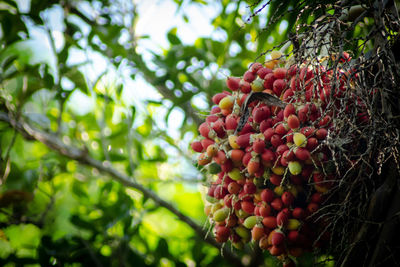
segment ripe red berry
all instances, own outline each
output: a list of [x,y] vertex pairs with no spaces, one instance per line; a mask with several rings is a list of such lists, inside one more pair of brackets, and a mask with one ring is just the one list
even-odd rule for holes
[[274,185],[279,186],[282,180],[282,176],[281,175],[273,174],[275,173],[271,174],[270,178],[270,182]]
[[288,241],[292,243],[296,243],[299,239],[299,232],[296,230],[292,230],[288,233],[287,237]]
[[272,73],[272,70],[268,68],[264,67],[259,69],[258,68],[257,75],[262,79],[264,79],[267,74]]
[[287,118],[287,122],[288,126],[292,129],[296,129],[299,128],[300,124],[300,120],[299,119],[296,115],[292,114]]
[[283,99],[285,102],[289,102],[291,100],[294,95],[294,93],[292,89],[289,89],[285,90],[285,91],[283,95]]
[[305,148],[301,147],[297,147],[295,150],[296,159],[297,157],[300,160],[305,161],[311,158],[311,155],[309,151]]
[[272,216],[268,216],[262,219],[264,220],[262,222],[264,226],[270,228],[270,229],[274,229],[278,226],[277,225],[276,217]]
[[292,193],[288,191],[287,191],[283,193],[281,197],[282,201],[285,206],[289,206],[293,203],[294,199],[294,197]]
[[284,79],[286,77],[287,69],[285,68],[275,68],[273,74],[274,72],[274,77],[277,79]]
[[312,214],[316,212],[319,208],[319,205],[316,203],[312,202],[308,204],[307,209],[310,214]]
[[241,188],[241,186],[237,183],[234,181],[230,183],[229,182],[228,189],[227,187],[229,193],[232,194],[238,194]]
[[291,115],[296,113],[296,109],[294,108],[293,104],[287,104],[284,110],[283,111],[283,115],[286,119],[287,118]]
[[281,123],[277,125],[275,129],[275,133],[276,133],[282,136],[286,134],[288,132],[289,128],[287,125],[288,124],[282,123]]
[[226,97],[228,95],[225,93],[219,93],[215,94],[212,98],[212,100],[214,104],[219,105],[219,103],[222,99]]
[[260,163],[258,158],[256,159],[251,159],[248,164],[247,166],[247,170],[249,174],[250,175],[254,175],[256,171],[257,172],[260,167]]
[[195,152],[199,152],[199,153],[203,151],[203,148],[200,141],[195,141],[191,143],[191,147]]
[[272,202],[275,196],[274,192],[271,190],[267,188],[268,189],[263,189],[261,192],[261,197],[262,201],[267,202],[265,203],[269,203]]
[[261,224],[260,226],[257,225],[253,227],[251,232],[252,236],[252,240],[257,241],[261,239],[265,234],[264,228]]
[[213,140],[209,139],[202,139],[201,142],[201,144],[203,148],[203,150],[206,150],[209,146],[214,144],[215,142]]
[[283,243],[285,239],[285,235],[284,237],[283,233],[279,232],[274,232],[272,236],[272,237],[271,241],[273,246],[281,246],[279,245],[283,244]]
[[287,212],[281,211],[277,214],[276,220],[277,218],[277,225],[282,226],[286,226],[289,220],[289,218]]
[[321,128],[319,129],[315,132],[315,134],[317,139],[321,140],[325,139],[328,133],[328,132],[325,128]]
[[318,146],[318,141],[315,137],[311,137],[307,139],[306,149],[311,152]]
[[227,86],[230,90],[235,91],[239,89],[239,86],[241,78],[239,77],[228,77],[226,81]]
[[259,70],[264,67],[263,66],[261,63],[257,62],[256,62],[252,64],[250,68],[250,71],[254,73],[257,73],[258,71]]
[[242,162],[244,166],[247,166],[250,161],[252,157],[251,152],[246,152],[243,157]]
[[253,114],[254,122],[259,123],[260,123],[266,119],[270,116],[270,109],[266,106],[262,106],[264,107],[260,107],[253,110]]
[[243,80],[249,83],[253,82],[254,81],[256,77],[254,73],[249,70],[250,71],[246,71],[243,76]]
[[297,207],[293,209],[292,214],[293,218],[299,219],[303,219],[305,215],[305,213],[304,209],[300,208],[301,207]]
[[266,203],[265,203],[261,206],[260,206],[259,210],[260,216],[265,217],[270,216],[271,212],[271,210],[270,206]]
[[271,141],[271,137],[275,134],[275,130],[273,128],[269,128],[267,129],[263,132],[263,133],[265,140],[265,141],[269,142]]
[[264,88],[272,90],[273,88],[273,84],[276,79],[275,78],[273,73],[268,73],[264,78],[264,85],[263,83]]
[[271,207],[277,211],[278,211],[282,210],[283,206],[283,202],[282,202],[281,198],[276,198],[271,202],[270,206],[271,204]]
[[247,194],[254,194],[257,190],[257,189],[254,183],[252,182],[247,182],[243,187],[244,192]]
[[275,154],[272,150],[268,149],[264,149],[264,151],[261,156],[262,161],[264,165],[270,165],[274,163],[276,156],[275,158]]
[[249,146],[250,144],[250,137],[251,133],[247,133],[245,134],[239,135],[237,139],[236,138],[236,142],[241,148],[245,148]]
[[241,203],[241,207],[243,211],[244,211],[248,214],[253,214],[255,206],[254,205],[251,201],[242,201]]
[[283,142],[280,135],[276,134],[272,135],[271,139],[270,143],[271,141],[272,146],[276,147],[275,148],[282,144]]
[[[241,80],[239,86],[240,89],[242,93],[247,94],[251,92],[251,85],[250,83],[243,80]],[[245,99],[245,94],[244,97]]]
[[286,86],[286,84],[285,80],[281,79],[278,79],[273,82],[273,91],[278,97],[281,96],[282,92]]
[[264,140],[258,139],[253,142],[253,151],[259,154],[262,154],[264,152],[265,148],[265,144]]

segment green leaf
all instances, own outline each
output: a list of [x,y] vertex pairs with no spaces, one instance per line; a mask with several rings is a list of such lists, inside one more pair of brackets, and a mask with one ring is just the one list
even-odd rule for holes
[[182,44],[180,39],[178,38],[177,33],[177,28],[175,27],[171,29],[167,34],[167,38],[169,42],[173,45],[178,45]]
[[89,94],[89,90],[86,81],[85,76],[79,71],[77,67],[71,67],[64,75],[64,76],[71,80],[75,85],[77,87],[81,89],[81,91],[87,94]]

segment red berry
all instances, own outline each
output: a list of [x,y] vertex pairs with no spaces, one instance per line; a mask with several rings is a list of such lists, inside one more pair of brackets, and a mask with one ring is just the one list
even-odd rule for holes
[[264,205],[260,206],[259,210],[260,216],[265,217],[269,216],[271,213],[271,209],[269,205],[265,203]]
[[283,234],[284,233],[279,232],[275,232],[272,234],[272,238],[271,241],[273,246],[279,246],[284,243],[285,238]]
[[270,178],[270,182],[274,185],[279,186],[282,180],[282,176],[280,175],[275,174],[271,174]]
[[231,159],[234,163],[241,162],[242,162],[243,157],[245,153],[243,150],[238,149],[234,149],[229,152],[229,155]]
[[[241,80],[239,86],[242,93],[247,94],[251,92],[251,85],[250,83],[243,80]],[[246,95],[244,95],[244,98],[246,98]]]
[[273,74],[274,72],[274,77],[277,79],[284,79],[286,77],[287,69],[285,68],[275,68]]
[[315,132],[315,134],[317,139],[321,140],[325,139],[328,133],[328,132],[325,128],[321,128],[319,129]]
[[273,88],[273,84],[275,80],[274,74],[272,73],[268,73],[264,78],[264,88],[272,90]]
[[252,236],[252,240],[257,241],[261,239],[265,234],[264,227],[262,226],[257,226],[257,225],[253,227],[251,232]]
[[318,210],[319,206],[317,203],[312,202],[308,204],[307,209],[310,214],[312,214],[316,212]]
[[201,142],[203,149],[205,150],[211,145],[215,143],[213,140],[209,139],[202,139]]
[[299,219],[303,219],[305,215],[305,213],[304,209],[300,208],[301,207],[297,207],[293,209],[292,214],[293,218]]
[[251,159],[248,164],[247,167],[247,168],[249,175],[254,175],[256,171],[257,172],[260,167],[260,163],[258,159]]
[[265,120],[263,120],[260,124],[260,132],[263,133],[264,133],[267,129],[272,127],[272,120],[273,119],[269,118]]
[[322,203],[322,202],[324,198],[322,194],[318,192],[315,192],[311,197],[311,201],[315,203],[319,203],[318,204]]
[[284,118],[288,118],[289,116],[290,115],[295,114],[296,111],[294,106],[292,105],[294,104],[290,104],[286,105],[286,106],[284,110]]
[[256,62],[252,64],[250,68],[250,71],[254,73],[257,73],[258,71],[259,70],[264,67],[263,66],[261,63],[257,62]]
[[221,100],[227,96],[227,94],[225,93],[218,93],[212,97],[213,104],[214,102],[217,106]]
[[262,79],[264,79],[267,74],[272,73],[272,70],[268,68],[264,67],[259,69],[258,68],[257,75]]
[[273,246],[272,245],[269,249],[270,254],[273,256],[278,256],[282,254],[283,252],[283,248],[281,247]]
[[195,152],[199,152],[199,153],[203,151],[203,148],[200,141],[195,141],[191,143],[191,147]]
[[254,183],[252,182],[247,182],[243,187],[244,192],[247,194],[254,194],[257,190],[257,189]]
[[235,130],[237,127],[238,123],[238,119],[239,119],[237,115],[233,114],[231,114],[227,116],[225,120],[225,126],[226,130]]
[[283,206],[283,203],[281,199],[280,198],[276,198],[270,203],[272,204],[270,204],[272,208],[278,211],[282,210]]
[[276,217],[272,216],[268,216],[262,219],[264,220],[262,221],[263,225],[271,229],[275,229],[277,226],[277,222]]
[[286,84],[285,80],[281,79],[278,79],[274,81],[273,86],[273,90],[274,92],[278,97],[281,96],[282,92],[286,86]]
[[253,203],[249,201],[243,201],[242,200],[241,205],[242,210],[249,214],[253,214],[254,210],[254,208],[255,208]]
[[273,136],[272,134],[271,141],[272,146],[276,147],[275,148],[282,144],[283,142],[280,135],[276,134],[274,134]]
[[311,158],[311,155],[309,151],[305,148],[301,147],[297,147],[295,150],[295,154],[298,159],[304,161],[305,161]]
[[266,119],[270,116],[270,109],[266,106],[265,106],[258,108],[254,109],[253,114],[254,122],[259,123],[260,123]]
[[226,81],[227,86],[230,90],[235,91],[239,89],[239,86],[241,78],[237,77],[228,77]]
[[300,124],[300,120],[299,119],[296,115],[292,114],[290,115],[289,116],[287,120],[288,125],[291,129],[295,129],[299,128]]
[[247,166],[250,161],[252,157],[251,152],[246,152],[243,157],[242,162],[244,166]]
[[292,98],[293,95],[294,97],[294,93],[292,89],[289,89],[285,90],[285,91],[283,95],[283,100],[287,102],[289,102]]
[[286,226],[288,222],[289,218],[287,212],[281,211],[277,214],[277,224],[280,226]]
[[262,154],[263,153],[265,148],[265,144],[264,140],[258,139],[253,142],[253,151],[259,154]]
[[210,132],[210,128],[208,123],[204,122],[201,125],[200,123],[198,130],[201,135],[206,138],[213,138],[213,136],[211,136]]
[[287,125],[288,124],[282,123],[281,123],[277,125],[275,129],[275,133],[276,133],[282,136],[286,134],[288,132],[289,128]]
[[251,133],[247,133],[245,134],[239,135],[237,139],[236,138],[236,142],[241,148],[245,148],[249,146],[250,144],[250,137]]
[[250,71],[247,71],[244,73],[243,80],[249,83],[253,82],[254,81],[256,77],[254,73],[249,70]]
[[228,192],[226,188],[225,189],[222,185],[218,185],[215,189],[214,193],[214,197],[218,199],[223,199]]
[[263,189],[261,192],[261,197],[262,201],[267,202],[265,203],[269,203],[272,202],[275,196],[273,191],[267,188],[268,189]]
[[229,182],[228,189],[227,187],[229,193],[232,194],[238,194],[241,188],[241,186],[237,183],[234,181],[230,183]]
[[307,150],[312,152],[318,145],[318,141],[315,137],[311,137],[307,139],[306,150],[307,148]]
[[283,193],[281,197],[282,201],[285,206],[289,206],[293,203],[294,199],[294,197],[292,193],[288,191],[287,191]]
[[289,76],[296,76],[298,68],[297,69],[297,65],[293,65],[289,67],[288,71],[287,71]]
[[288,234],[287,237],[288,241],[293,242],[291,243],[296,243],[299,239],[299,232],[295,230],[291,230]]
[[264,137],[267,142],[270,142],[271,141],[271,137],[275,134],[275,130],[273,128],[270,128],[266,129],[263,133]]
[[264,165],[269,164],[269,163],[272,164],[275,160],[275,153],[269,149],[265,149],[261,156],[262,161]]
[[213,107],[212,108],[210,114],[217,114],[221,112],[221,110],[219,106],[215,106]]

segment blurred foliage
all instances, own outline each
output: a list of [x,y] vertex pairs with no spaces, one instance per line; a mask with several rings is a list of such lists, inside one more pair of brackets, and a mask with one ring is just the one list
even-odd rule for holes
[[[202,225],[206,220],[199,188],[203,178],[193,166],[188,144],[196,135],[197,125],[202,120],[201,112],[212,107],[211,97],[223,88],[226,75],[240,75],[254,61],[263,61],[262,55],[287,39],[295,24],[312,19],[307,12],[297,19],[296,6],[305,5],[305,1],[198,1],[174,1],[179,15],[188,23],[190,19],[184,10],[188,5],[211,6],[220,11],[211,23],[219,37],[201,37],[189,45],[180,39],[178,28],[172,28],[166,35],[169,45],[159,52],[147,49],[140,44],[149,37],[135,35],[135,28],[140,16],[133,1],[111,0],[63,1],[43,0],[19,1],[0,0],[1,37],[0,42],[0,111],[13,114],[16,119],[21,118],[43,131],[53,133],[66,144],[81,148],[94,158],[109,164],[172,203],[182,212]],[[7,123],[0,122],[0,186],[0,265],[11,266],[29,264],[41,265],[124,266],[183,266],[195,263],[200,266],[222,266],[226,263],[218,250],[207,243],[183,222],[135,189],[127,188],[95,169],[66,158],[37,141],[28,141],[14,131]],[[126,79],[142,79],[153,87],[161,97],[141,103],[129,100],[133,89],[126,84]],[[183,119],[179,127],[180,137],[171,137],[168,129],[170,115],[176,111],[182,113]],[[93,66],[92,58],[100,55],[104,66]],[[35,38],[35,31],[48,38]],[[96,68],[96,75],[89,75],[90,68]],[[320,11],[322,15],[327,7],[321,4]]]

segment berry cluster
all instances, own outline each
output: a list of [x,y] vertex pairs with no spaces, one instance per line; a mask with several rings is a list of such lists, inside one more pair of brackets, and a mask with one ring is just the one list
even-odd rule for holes
[[[256,63],[241,77],[229,77],[226,82],[230,91],[219,92],[211,99],[215,104],[205,121],[198,128],[201,138],[191,143],[192,150],[200,153],[196,162],[215,175],[208,185],[207,202],[205,212],[214,225],[215,240],[222,243],[230,240],[233,246],[239,248],[251,241],[257,243],[261,249],[269,251],[271,255],[277,256],[287,265],[294,264],[289,256],[298,257],[305,251],[310,251],[317,246],[321,246],[330,237],[322,220],[316,221],[313,216],[322,206],[337,177],[328,169],[330,154],[324,143],[332,128],[332,113],[327,109],[330,98],[340,99],[341,94],[346,90],[346,75],[336,76],[338,85],[333,94],[331,90],[333,75],[321,66],[294,65],[287,68],[282,67],[282,55],[277,51],[272,51],[271,60],[264,64]],[[261,100],[250,102],[246,101],[253,92],[263,92],[279,98],[282,102],[282,107],[267,104]],[[241,116],[247,109],[251,114],[240,128],[236,133]]]

